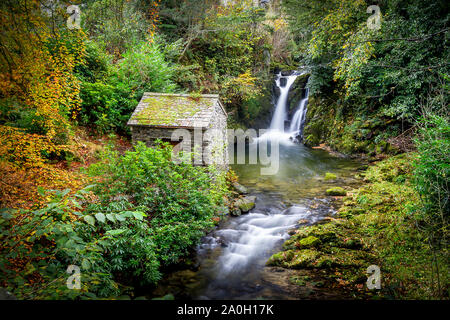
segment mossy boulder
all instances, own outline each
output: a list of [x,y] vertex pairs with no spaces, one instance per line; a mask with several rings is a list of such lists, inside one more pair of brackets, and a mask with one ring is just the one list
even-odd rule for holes
[[333,180],[337,179],[337,176],[336,175],[332,173],[326,172],[325,176],[325,180]]
[[330,196],[344,196],[348,193],[341,187],[334,187],[326,190],[326,194]]
[[317,237],[313,236],[309,236],[307,237],[302,239],[296,243],[296,247],[301,248],[308,248],[315,247],[319,246],[321,242]]
[[291,238],[292,241],[298,242],[305,238],[314,237],[318,239],[323,243],[334,241],[336,240],[338,236],[336,232],[337,228],[335,223],[329,223],[321,225],[316,225],[300,229],[296,234],[296,235]]
[[282,251],[272,255],[266,263],[266,265],[271,266],[284,266],[286,267],[288,262],[291,261],[295,254],[295,250],[289,250],[285,251]]
[[343,248],[333,248],[330,254],[323,254],[315,261],[314,266],[317,268],[329,268],[336,267],[345,268],[362,267],[368,264],[366,260],[370,260],[370,258],[364,251],[354,250]]
[[242,213],[240,209],[236,207],[235,208],[234,206],[230,212],[231,215],[234,216],[240,216]]
[[248,213],[249,211],[255,207],[256,196],[247,196],[237,200],[235,203],[235,207],[239,208],[242,213]]
[[310,249],[304,249],[295,252],[290,262],[285,261],[284,265],[290,268],[296,269],[303,268],[309,268],[314,267],[314,263],[320,256],[320,252],[316,250]]

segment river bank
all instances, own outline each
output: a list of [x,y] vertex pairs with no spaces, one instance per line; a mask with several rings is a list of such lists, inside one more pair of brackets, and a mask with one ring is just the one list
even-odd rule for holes
[[[426,240],[417,227],[411,211],[418,198],[411,182],[411,165],[415,154],[403,154],[378,162],[359,175],[364,176],[364,184],[348,193],[344,198],[335,218],[326,220],[320,224],[297,229],[291,238],[283,244],[283,250],[274,255],[268,260],[267,265],[290,269],[304,270],[304,276],[289,279],[296,284],[300,293],[318,282],[322,291],[340,290],[345,297],[368,299],[416,299],[430,296],[429,288],[433,287],[428,277],[432,272],[432,261],[437,258],[440,268],[446,268],[446,253],[438,257],[432,257]],[[369,276],[367,269],[371,264],[380,267],[381,289],[369,290],[365,284]],[[445,275],[440,281],[440,286],[449,286]],[[446,275],[449,271],[441,270],[440,274]],[[315,279],[310,277],[311,273],[316,275]]]
[[[411,214],[411,207],[418,199],[411,182],[411,164],[416,154],[403,154],[372,164],[367,169],[364,163],[354,163],[351,170],[330,170],[306,179],[293,191],[280,193],[280,179],[271,177],[272,183],[252,179],[247,169],[240,181],[248,187],[250,194],[257,196],[256,208],[239,217],[232,217],[220,223],[217,229],[203,239],[190,265],[170,273],[151,294],[150,298],[165,296],[188,299],[211,299],[224,297],[229,299],[415,299],[430,296],[429,275],[432,271],[432,256],[425,240],[417,228]],[[246,230],[254,228],[253,235],[269,230],[269,236],[274,236],[272,223],[267,229],[257,229],[256,224],[261,225],[261,218],[268,222],[277,217],[290,218],[299,220],[289,228],[284,227],[280,238],[271,247],[259,248],[255,259],[248,265],[230,262],[231,257],[245,247],[245,243],[237,241],[238,235],[247,236]],[[372,265],[378,266],[380,270],[381,288],[369,290],[366,284],[368,277],[367,268]],[[338,185],[346,190],[346,196],[326,196],[326,189]],[[437,257],[442,268],[440,274],[446,274],[445,254]],[[449,281],[441,277],[441,284],[444,288]],[[246,253],[255,256],[255,246]],[[324,151],[304,149],[326,155]],[[230,273],[225,272],[227,262]],[[302,197],[294,201],[301,193]],[[253,227],[249,223],[253,218]]]

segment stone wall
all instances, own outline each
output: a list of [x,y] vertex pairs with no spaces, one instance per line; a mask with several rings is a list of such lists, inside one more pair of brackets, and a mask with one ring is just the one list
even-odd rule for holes
[[[130,126],[132,137],[132,142],[143,141],[148,147],[154,147],[156,139],[171,143],[174,147],[175,154],[182,150],[188,152],[198,152],[201,156],[194,157],[194,164],[199,165],[205,165],[214,164],[222,168],[227,169],[229,163],[227,145],[227,118],[218,102],[215,105],[214,113],[209,124],[208,128],[182,129],[184,128],[161,128],[155,127],[134,125]],[[201,140],[201,144],[195,144]],[[171,141],[174,136],[175,141]],[[176,141],[182,141],[177,144]]]

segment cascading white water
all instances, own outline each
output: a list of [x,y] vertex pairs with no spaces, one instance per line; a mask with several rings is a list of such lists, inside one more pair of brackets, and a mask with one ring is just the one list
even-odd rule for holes
[[311,215],[305,207],[295,206],[277,214],[251,213],[238,219],[232,229],[223,229],[218,232],[218,235],[227,242],[227,246],[219,260],[220,272],[221,277],[228,277],[232,273],[258,264],[258,260],[263,259],[263,263],[268,258],[268,254],[277,243],[289,237],[287,230],[292,229],[300,219],[308,218]]
[[[284,133],[284,123],[286,119],[286,107],[289,90],[292,85],[295,81],[298,76],[299,75],[295,73],[291,75],[283,77],[281,73],[279,73],[276,80],[276,84],[280,90],[280,95],[278,99],[270,127],[271,130],[276,130]],[[282,77],[286,79],[286,84],[282,87],[281,82]]]
[[307,109],[307,104],[308,100],[309,90],[308,88],[305,88],[305,97],[301,100],[298,108],[293,117],[291,121],[290,129],[290,133],[295,136],[303,134],[302,133],[302,125],[304,121]]

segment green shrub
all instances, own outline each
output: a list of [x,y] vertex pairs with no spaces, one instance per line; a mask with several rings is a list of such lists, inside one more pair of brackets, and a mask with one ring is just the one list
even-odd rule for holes
[[172,80],[176,68],[167,63],[163,52],[157,43],[151,44],[144,42],[140,43],[134,47],[130,47],[124,54],[123,59],[118,61],[116,65],[112,65],[109,56],[100,49],[97,43],[90,41],[87,45],[86,62],[77,66],[77,75],[82,81],[80,95],[82,103],[78,118],[80,124],[88,126],[94,124],[100,133],[115,131],[123,134],[129,131],[125,124],[145,91],[157,92],[174,92],[176,86]]
[[82,82],[80,95],[82,99],[82,103],[81,110],[78,116],[82,125],[90,125],[95,124],[98,131],[102,133],[114,130],[123,133],[127,131],[126,124],[138,101],[131,97],[131,93],[127,90],[99,82],[92,83],[86,82]]
[[[159,279],[158,267],[151,244],[150,233],[143,220],[143,213],[139,211],[129,211],[117,212],[107,218],[104,212],[81,211],[82,207],[79,203],[79,199],[83,200],[87,190],[81,190],[73,196],[68,196],[70,190],[54,191],[48,204],[41,209],[11,212],[3,209],[0,219],[0,237],[2,244],[0,259],[1,273],[0,282],[19,299],[35,299],[88,298],[105,297],[119,294],[120,290],[114,273],[120,260],[114,259],[117,254],[127,263],[127,269],[134,271],[145,271],[143,282],[153,282]],[[69,276],[66,272],[69,265],[75,265],[81,268],[81,289],[73,290],[68,288],[66,282]],[[134,265],[133,261],[139,261],[139,265]],[[137,238],[141,239],[145,244],[140,243]]]
[[85,41],[84,44],[86,48],[86,52],[83,62],[75,66],[74,70],[77,75],[82,81],[89,82],[93,83],[97,81],[104,81],[107,79],[110,69],[112,57],[102,50],[97,42],[93,41]]
[[[102,175],[99,183],[70,195],[70,190],[55,191],[50,195],[39,189],[41,195],[52,199],[41,209],[11,212],[5,209],[0,212],[0,240],[2,244],[0,251],[0,284],[20,299],[67,299],[109,297],[129,293],[132,287],[154,284],[161,278],[160,267],[178,262],[200,239],[206,230],[214,225],[213,219],[221,209],[227,192],[224,175],[215,173],[212,168],[195,167],[190,164],[176,164],[171,161],[171,149],[166,145],[156,148],[149,148],[140,142],[133,151],[128,151],[122,157],[109,149],[102,162],[91,166],[90,173]],[[70,264],[81,267],[81,290],[69,290],[66,283],[69,276],[66,271]]]
[[123,88],[128,90],[136,97],[140,98],[144,92],[167,92],[165,93],[175,92],[176,86],[173,81],[175,69],[166,61],[162,51],[157,43],[150,44],[147,42],[142,42],[134,47],[130,47],[124,54],[122,59],[116,65],[110,82],[119,88]]
[[118,195],[125,198],[134,206],[143,206],[148,209],[148,224],[153,230],[152,236],[155,242],[158,257],[163,264],[169,264],[177,261],[193,245],[200,239],[203,234],[204,230],[213,226],[212,218],[223,205],[223,198],[226,193],[225,182],[221,174],[212,174],[207,168],[195,167],[191,164],[176,164],[171,161],[171,148],[165,145],[157,148],[148,148],[142,143],[138,143],[133,151],[127,151],[122,157],[118,157],[117,153],[110,151],[104,162],[91,166],[91,172],[95,174],[102,174],[106,176],[105,180],[97,186],[96,191],[100,198],[100,206],[116,203]]
[[448,221],[450,210],[450,193],[449,189],[450,181],[450,127],[448,119],[438,116],[430,116],[422,122],[423,126],[420,130],[416,143],[419,154],[418,160],[414,164],[415,168],[414,173],[414,180],[416,189],[421,198],[421,203],[419,207],[419,218],[421,221],[421,226],[426,229],[429,239],[433,242],[439,242],[446,239],[448,235]]

